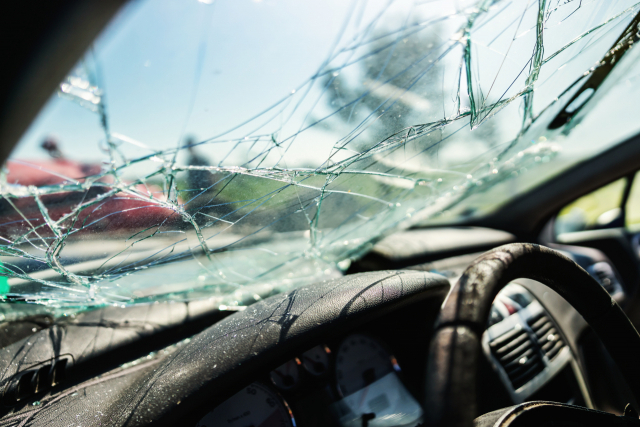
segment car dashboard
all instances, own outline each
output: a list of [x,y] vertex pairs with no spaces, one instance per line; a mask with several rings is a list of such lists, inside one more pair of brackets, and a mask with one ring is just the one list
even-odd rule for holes
[[[471,253],[411,265],[403,269],[354,274],[268,298],[230,315],[204,303],[172,303],[150,305],[144,315],[139,306],[90,312],[64,325],[53,325],[4,347],[0,360],[4,365],[1,425],[51,425],[52,420],[61,425],[130,425],[241,426],[420,426],[429,410],[424,404],[426,368],[433,325],[452,285],[477,254]],[[482,341],[483,357],[479,365],[479,414],[527,401],[542,400],[594,407],[594,378],[588,377],[589,352],[582,343],[587,324],[559,295],[533,280],[518,279],[505,287],[496,297]],[[625,289],[613,265],[595,251],[564,251],[594,276],[617,301],[624,301]],[[185,330],[183,325],[200,322],[200,330]]]
[[[424,330],[421,339],[409,325],[420,324],[397,314],[393,317],[375,321],[363,328],[333,337],[295,356],[276,368],[257,377],[255,381],[204,416],[196,426],[243,425],[313,426],[329,425],[346,426],[419,426],[423,421],[423,415],[421,381],[424,377],[424,361],[427,357],[428,329]],[[532,400],[548,400],[591,407],[588,391],[576,359],[560,329],[540,302],[523,286],[515,282],[508,285],[495,300],[487,329],[483,335],[485,389],[494,396],[483,401],[487,410]]]

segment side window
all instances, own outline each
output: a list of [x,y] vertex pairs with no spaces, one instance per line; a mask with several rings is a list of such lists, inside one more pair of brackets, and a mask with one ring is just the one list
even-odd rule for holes
[[630,231],[635,233],[640,232],[640,173],[636,173],[632,183],[626,205],[625,225]]
[[[581,197],[563,208],[559,213],[555,222],[555,229],[556,235],[564,233],[595,229],[615,227],[622,227],[624,217],[621,207],[623,202],[627,178],[622,178]],[[627,214],[627,225],[632,222],[640,227],[640,184],[634,178],[635,198],[634,211],[632,215]],[[631,203],[626,206],[631,207]]]

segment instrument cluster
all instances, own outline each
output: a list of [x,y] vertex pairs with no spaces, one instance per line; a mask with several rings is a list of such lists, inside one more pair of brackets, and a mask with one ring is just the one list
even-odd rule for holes
[[332,345],[318,345],[300,354],[276,368],[259,380],[249,385],[207,414],[196,426],[201,427],[225,426],[234,427],[268,427],[343,426],[356,427],[417,426],[422,423],[423,409],[404,383],[401,369],[396,359],[385,344],[374,336],[364,333],[354,333]]

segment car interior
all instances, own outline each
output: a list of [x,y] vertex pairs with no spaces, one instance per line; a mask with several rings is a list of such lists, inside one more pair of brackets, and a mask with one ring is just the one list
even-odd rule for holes
[[[59,316],[30,309],[32,300],[3,290],[0,330],[0,426],[297,426],[493,426],[640,426],[640,334],[640,229],[635,226],[640,216],[640,134],[635,134],[516,195],[488,213],[453,223],[444,221],[392,230],[371,241],[337,275],[280,291],[278,285],[250,288],[251,299],[234,303],[202,294],[190,299],[141,300],[134,304],[105,304]],[[127,1],[62,0],[54,2],[17,3],[1,18],[6,36],[2,38],[4,84],[0,90],[0,156],[4,163],[56,88]],[[9,275],[11,287],[47,280],[43,271],[28,278]],[[636,7],[629,25],[637,42],[640,16]],[[3,202],[0,209],[12,222],[11,206]],[[2,185],[3,199],[10,200],[6,178]],[[6,250],[0,257],[4,264],[12,263]],[[567,108],[558,128],[571,119]],[[15,305],[26,314],[12,316]],[[629,122],[638,119],[629,111]]]

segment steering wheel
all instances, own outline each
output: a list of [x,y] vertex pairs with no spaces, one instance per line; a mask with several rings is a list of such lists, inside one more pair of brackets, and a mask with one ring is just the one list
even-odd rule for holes
[[640,336],[624,312],[595,279],[569,258],[556,251],[539,245],[518,243],[501,246],[480,256],[462,275],[443,306],[430,346],[426,384],[426,402],[428,425],[447,427],[470,427],[478,415],[477,394],[478,390],[477,377],[478,360],[481,355],[481,339],[487,324],[492,303],[500,290],[511,281],[518,278],[532,279],[544,284],[558,293],[578,311],[599,337],[622,373],[636,402],[640,402],[640,371],[637,364],[640,359]]

